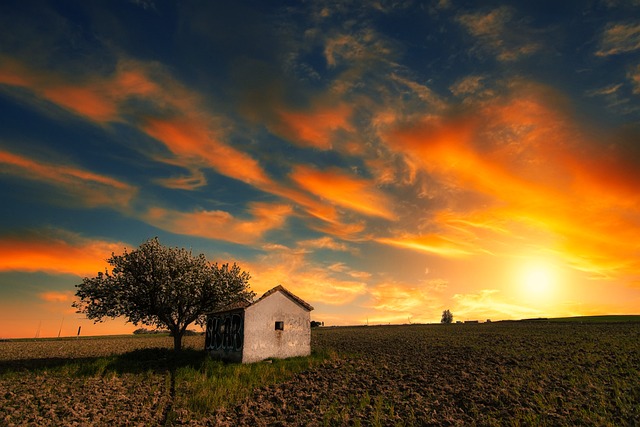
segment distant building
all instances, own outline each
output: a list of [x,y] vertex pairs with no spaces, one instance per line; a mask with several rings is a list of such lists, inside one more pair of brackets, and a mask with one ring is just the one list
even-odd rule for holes
[[208,315],[205,342],[205,350],[213,357],[232,362],[251,363],[270,358],[284,358],[309,355],[311,351],[310,313],[313,307],[281,286],[279,285],[267,292],[254,302],[242,302]]

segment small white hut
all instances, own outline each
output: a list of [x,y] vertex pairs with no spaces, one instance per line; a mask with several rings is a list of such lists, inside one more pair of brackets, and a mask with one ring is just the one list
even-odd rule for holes
[[310,313],[313,307],[280,285],[268,291],[253,303],[243,302],[227,307],[222,310],[208,315],[206,332],[205,349],[213,357],[232,362],[251,363],[270,358],[284,358],[309,355],[311,351]]

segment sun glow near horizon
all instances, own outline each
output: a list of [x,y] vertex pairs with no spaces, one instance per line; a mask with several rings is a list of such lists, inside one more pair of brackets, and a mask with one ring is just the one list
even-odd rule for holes
[[556,304],[561,296],[563,289],[567,284],[566,279],[557,263],[550,259],[538,257],[529,257],[523,259],[518,265],[514,273],[514,283],[519,296],[527,305],[534,306],[547,306]]
[[[167,246],[188,248],[214,262],[236,262],[252,275],[252,288],[259,294],[280,284],[315,307],[311,319],[336,324],[439,322],[443,310],[449,309],[457,320],[514,320],[523,318],[638,313],[640,308],[640,108],[640,76],[638,35],[640,2],[557,2],[562,7],[538,7],[505,0],[479,5],[469,2],[373,2],[373,7],[347,2],[204,2],[196,7],[180,1],[70,2],[67,8],[42,1],[36,13],[28,1],[0,0],[0,195],[0,337],[60,334],[60,318],[75,315],[71,305],[78,282],[107,268],[106,259],[156,236]],[[83,324],[83,334],[125,330],[118,321],[100,325]],[[63,324],[74,335],[81,322]]]

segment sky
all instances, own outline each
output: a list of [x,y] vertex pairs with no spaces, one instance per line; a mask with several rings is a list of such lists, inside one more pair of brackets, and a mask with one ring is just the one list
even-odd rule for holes
[[534,1],[241,1],[67,0],[63,1],[3,0],[0,9],[0,338],[74,336],[80,326],[84,335],[129,333],[137,328],[121,319],[95,324],[73,310],[76,285],[107,267],[106,259],[156,236],[167,246],[188,248],[216,263],[235,262],[251,274],[251,287],[258,295],[279,284],[313,305],[312,319],[334,325],[440,322],[442,310],[450,309],[456,321],[640,313],[640,4],[639,0]]

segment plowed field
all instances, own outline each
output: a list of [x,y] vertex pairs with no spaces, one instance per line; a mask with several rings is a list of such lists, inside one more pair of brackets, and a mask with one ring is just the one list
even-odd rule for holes
[[[7,357],[8,344],[36,344],[32,343],[0,343],[0,398],[0,425],[157,425],[163,423],[181,425],[425,425],[444,426],[545,425],[626,426],[640,425],[640,323],[504,323],[490,324],[387,326],[348,328],[324,328],[313,331],[312,344],[315,351],[333,350],[338,355],[281,383],[256,388],[249,397],[202,414],[180,405],[180,393],[189,393],[189,384],[172,383],[160,364],[144,373],[119,369],[109,376],[77,375],[66,377],[42,357],[61,363],[74,355],[27,355]],[[199,346],[203,337],[190,337],[192,346]],[[128,338],[121,342],[151,342],[138,338]],[[168,407],[173,415],[167,418]]]

